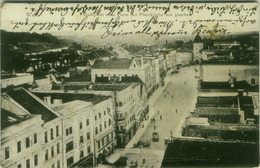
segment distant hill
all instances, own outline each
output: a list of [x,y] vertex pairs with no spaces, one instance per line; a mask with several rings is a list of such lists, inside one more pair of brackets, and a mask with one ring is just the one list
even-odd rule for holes
[[24,32],[10,32],[3,30],[1,30],[1,45],[11,49],[13,49],[21,53],[37,52],[55,48],[59,48],[61,47],[68,46],[71,42],[71,41],[64,39],[60,39],[52,35],[53,34],[45,33],[40,34],[33,32],[34,33]]
[[3,30],[1,30],[1,69],[9,71],[13,69],[14,68],[17,70],[25,69],[30,65],[24,60],[25,54],[24,56],[25,53],[38,52],[47,50],[52,49],[66,47],[71,43],[69,40],[63,40],[56,37],[48,33],[41,33],[43,34],[24,32],[10,32]]
[[59,44],[60,42],[60,40],[56,37],[48,33],[38,34],[38,33],[20,32],[9,32],[2,30],[1,31],[1,43],[7,44],[5,45],[12,44],[17,45],[17,44],[26,42],[43,43],[54,43]]

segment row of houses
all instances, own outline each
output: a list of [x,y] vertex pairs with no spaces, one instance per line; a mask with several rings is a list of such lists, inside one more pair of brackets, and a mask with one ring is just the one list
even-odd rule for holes
[[2,94],[1,97],[1,147],[2,154],[1,161],[1,166],[6,167],[27,167],[48,167],[52,168],[57,167],[68,167],[94,165],[113,151],[116,145],[115,121],[114,120],[115,110],[113,100],[111,96],[86,96],[84,100],[73,99],[63,102],[55,100],[53,105],[48,104],[50,97],[44,96],[45,102],[39,97],[23,88],[16,88],[18,89]]

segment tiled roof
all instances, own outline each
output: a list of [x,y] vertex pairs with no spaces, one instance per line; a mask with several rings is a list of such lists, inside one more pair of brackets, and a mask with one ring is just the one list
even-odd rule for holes
[[38,115],[42,115],[42,120],[44,120],[44,122],[47,122],[57,117],[57,115],[53,113],[49,106],[48,108],[43,101],[39,100],[32,96],[33,94],[26,90],[22,88],[19,88],[8,93],[8,95],[18,103],[29,112],[32,114]]
[[96,60],[92,68],[93,69],[129,69],[130,65],[131,65],[132,59],[124,58],[113,58],[109,60]]

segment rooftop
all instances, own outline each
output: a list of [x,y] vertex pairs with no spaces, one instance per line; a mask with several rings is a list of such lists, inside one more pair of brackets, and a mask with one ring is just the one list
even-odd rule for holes
[[198,107],[195,112],[195,114],[200,115],[239,115],[238,110],[238,108],[229,108],[221,107],[223,108],[215,107]]
[[230,82],[201,82],[201,89],[244,89],[257,90],[258,88],[258,86],[252,86],[246,81],[238,81],[236,82],[235,83],[235,84],[233,88],[231,86],[229,83]]
[[28,114],[26,115],[18,115],[2,108],[1,109],[1,130],[2,130],[10,126],[17,124],[26,120],[32,117],[32,116]]
[[51,99],[62,99],[62,103],[66,103],[71,102],[77,100],[83,101],[86,102],[92,102],[93,104],[97,104],[109,98],[110,98],[110,96],[98,95],[87,93],[69,93],[65,92],[59,93],[54,93],[50,91],[50,92],[46,93],[48,92],[41,93],[43,92],[34,92],[34,94],[38,97],[43,100],[45,98],[43,97],[51,96]]
[[196,43],[202,43],[202,40],[200,36],[198,35],[200,34],[197,34],[193,42]]
[[42,101],[38,99],[31,93],[23,88],[18,88],[18,89],[8,92],[7,94],[24,108],[29,112],[32,114],[37,115],[42,115],[42,120],[44,120],[44,122],[47,122],[59,116],[53,113],[52,109]]
[[[61,105],[59,105],[53,108],[57,111],[57,112],[63,116],[65,116],[69,115],[74,114],[81,111],[81,110],[85,110],[86,108],[91,107],[92,103],[91,102],[87,102],[78,100],[73,100],[75,101],[68,102]],[[90,110],[89,112],[91,112]]]
[[238,101],[236,96],[227,96],[211,97],[203,97],[199,96],[197,99],[197,107],[237,107]]
[[[121,84],[98,84],[93,86],[93,90],[97,90],[110,91],[121,91],[127,88],[133,84],[131,83],[125,83]],[[138,85],[137,83],[136,85]]]
[[221,124],[217,123],[214,123],[216,124],[206,125],[208,126],[200,125],[192,125],[193,128],[199,129],[203,129],[218,130],[224,130],[241,131],[258,131],[258,126],[256,125],[251,125],[235,124],[219,123]]
[[131,65],[132,59],[124,58],[111,58],[113,59],[105,60],[96,60],[92,68],[93,69],[129,69],[130,65]]

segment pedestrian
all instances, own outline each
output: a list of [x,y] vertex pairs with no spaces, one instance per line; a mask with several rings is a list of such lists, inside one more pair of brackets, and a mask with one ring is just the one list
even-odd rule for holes
[[162,120],[162,115],[160,115],[160,119]]
[[183,83],[186,85],[186,82]]
[[158,113],[159,115],[159,111],[158,109]]
[[178,113],[177,109],[176,108],[176,113]]
[[142,162],[144,165],[145,163],[145,157]]
[[165,97],[166,99],[166,94]]

